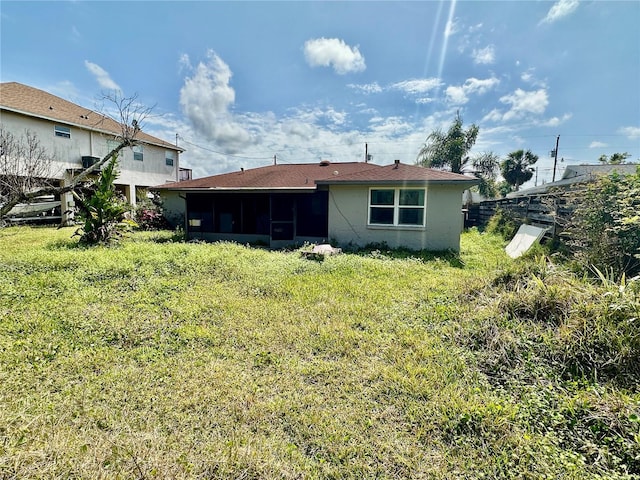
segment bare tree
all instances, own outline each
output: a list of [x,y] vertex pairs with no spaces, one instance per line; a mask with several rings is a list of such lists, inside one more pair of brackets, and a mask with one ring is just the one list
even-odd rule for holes
[[5,129],[1,127],[0,152],[0,219],[4,218],[10,210],[19,203],[28,203],[36,198],[46,195],[60,195],[74,191],[90,180],[92,175],[100,170],[102,166],[123,149],[139,144],[137,137],[141,131],[143,122],[154,107],[146,107],[137,102],[137,95],[124,98],[120,92],[115,91],[109,94],[103,94],[103,100],[113,104],[114,116],[103,115],[95,127],[102,125],[106,122],[115,122],[115,129],[119,129],[119,133],[113,133],[118,144],[95,164],[83,169],[64,186],[55,185],[51,178],[55,157],[41,145],[36,135],[27,131],[22,138],[17,138]]
[[0,125],[0,217],[14,206],[13,200],[51,186],[50,179],[52,175],[52,168],[55,158],[41,144],[35,133],[27,129],[18,137],[9,131],[2,125]]

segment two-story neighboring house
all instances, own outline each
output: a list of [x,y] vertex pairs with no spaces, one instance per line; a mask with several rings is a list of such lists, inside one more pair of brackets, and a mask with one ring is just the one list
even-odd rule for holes
[[[28,131],[36,135],[39,142],[54,158],[49,177],[63,185],[82,169],[100,160],[119,143],[117,138],[122,132],[120,124],[109,117],[88,108],[83,107],[41,90],[15,82],[0,83],[0,123],[3,129],[19,138]],[[121,150],[119,158],[119,175],[115,185],[133,206],[145,196],[147,187],[185,179],[186,170],[180,168],[179,156],[185,149],[140,131],[136,137],[140,145]],[[74,205],[71,195],[67,193],[61,200],[62,213]]]

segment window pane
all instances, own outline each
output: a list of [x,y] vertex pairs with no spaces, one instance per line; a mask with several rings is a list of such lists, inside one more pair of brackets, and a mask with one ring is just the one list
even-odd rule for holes
[[424,208],[400,208],[399,211],[399,224],[404,225],[423,225],[424,212]]
[[66,138],[70,138],[70,128],[61,126],[54,126],[54,130],[55,136]]
[[143,148],[141,145],[137,145],[133,147],[133,156],[134,160],[139,161],[143,161]]
[[414,206],[424,206],[425,190],[400,190],[399,201],[399,205]]
[[371,190],[371,205],[394,205],[394,190]]
[[370,224],[386,224],[393,225],[394,209],[392,208],[385,208],[371,207],[370,212]]

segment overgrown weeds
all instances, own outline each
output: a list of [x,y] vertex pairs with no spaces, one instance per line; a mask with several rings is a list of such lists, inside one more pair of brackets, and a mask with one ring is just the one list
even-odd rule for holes
[[636,281],[617,283],[603,277],[600,284],[578,279],[565,268],[551,263],[544,256],[537,261],[508,268],[498,273],[485,289],[476,292],[475,299],[479,307],[471,323],[461,330],[459,340],[474,351],[479,366],[492,385],[521,407],[516,422],[527,426],[532,433],[545,436],[577,455],[576,459],[592,466],[592,471],[614,479],[617,475],[640,474],[640,427],[638,419],[640,405],[637,390],[640,380],[640,335],[637,330],[640,313],[640,284]]
[[483,478],[631,478],[638,473],[638,376],[633,360],[638,355],[633,329],[638,313],[636,282],[587,284],[546,260],[512,262],[505,256],[501,237],[471,231],[463,234],[460,265],[452,265],[449,257],[420,258],[377,253],[328,256],[324,262],[307,262],[296,252],[273,252],[225,242],[215,244],[172,242],[173,232],[137,232],[114,248],[71,248],[70,230],[20,228],[0,230],[0,459],[0,478]]

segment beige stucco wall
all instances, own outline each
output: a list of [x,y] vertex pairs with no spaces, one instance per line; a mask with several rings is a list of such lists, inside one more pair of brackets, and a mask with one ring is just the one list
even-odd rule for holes
[[185,193],[163,190],[161,192],[162,204],[164,215],[172,228],[175,228],[179,226],[185,228],[186,208],[186,202],[184,198]]
[[[426,227],[394,227],[368,226],[368,202],[369,186],[349,186],[331,185],[329,197],[329,238],[341,246],[355,245],[361,247],[371,243],[386,243],[390,248],[405,247],[415,250],[450,250],[459,251],[462,226],[462,186],[434,185],[427,187],[426,208]],[[395,188],[397,185],[389,185],[385,188]]]
[[[2,110],[0,121],[5,129],[19,138],[28,130],[36,134],[41,146],[54,155],[56,160],[51,170],[50,178],[63,179],[67,174],[67,169],[78,169],[82,167],[82,156],[92,156],[101,158],[109,152],[109,146],[107,141],[113,139],[113,136],[59,123],[18,114]],[[120,172],[116,184],[127,186],[127,191],[135,192],[136,187],[148,187],[163,184],[169,181],[176,181],[178,177],[179,153],[175,152],[174,166],[167,166],[165,159],[166,148],[144,144],[143,161],[137,161],[133,159],[133,152],[130,147],[123,149],[119,157],[119,166]],[[58,137],[54,135],[54,125],[59,125],[69,127],[71,131],[71,138]],[[128,200],[135,203],[135,195]]]

